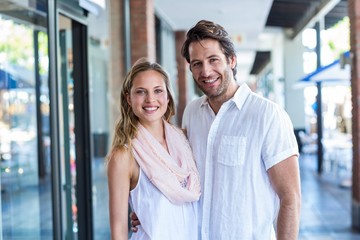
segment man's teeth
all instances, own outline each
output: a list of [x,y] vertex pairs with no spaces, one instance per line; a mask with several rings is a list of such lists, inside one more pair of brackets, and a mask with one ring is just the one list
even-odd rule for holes
[[205,83],[212,83],[216,81],[216,79],[212,79],[208,80],[205,80]]

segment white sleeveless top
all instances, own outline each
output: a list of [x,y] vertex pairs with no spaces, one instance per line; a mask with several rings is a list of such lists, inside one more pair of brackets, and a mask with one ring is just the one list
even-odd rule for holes
[[141,223],[137,232],[132,234],[130,240],[173,240],[196,240],[198,237],[198,230],[197,213],[198,209],[197,202],[186,203],[180,205],[176,205],[172,203],[153,185],[140,168],[139,179],[137,185],[130,193],[129,203],[132,209],[137,215]]

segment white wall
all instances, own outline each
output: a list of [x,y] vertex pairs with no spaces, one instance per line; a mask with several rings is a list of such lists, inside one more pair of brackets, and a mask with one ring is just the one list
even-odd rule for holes
[[303,58],[302,56],[304,51],[301,38],[301,34],[299,34],[298,37],[293,40],[285,39],[284,46],[284,50],[285,88],[285,107],[293,123],[295,129],[305,128],[305,117],[304,94],[303,89],[294,89],[293,85],[300,79],[304,76],[303,69]]
[[284,89],[284,73],[285,75],[284,68],[284,35],[281,33],[274,35],[273,44],[274,48],[272,49],[271,54],[271,62],[273,66],[274,89],[275,97],[275,102],[276,102],[282,106],[285,107]]
[[292,85],[304,76],[303,69],[303,47],[300,33],[297,38],[292,40],[285,37],[283,30],[279,28],[268,27],[259,37],[258,51],[271,51],[271,60],[269,65],[256,77],[258,82],[270,71],[272,72],[273,90],[273,95],[271,96],[271,100],[284,107],[288,113],[293,123],[295,129],[305,128],[305,119],[304,98],[303,89],[295,89]]

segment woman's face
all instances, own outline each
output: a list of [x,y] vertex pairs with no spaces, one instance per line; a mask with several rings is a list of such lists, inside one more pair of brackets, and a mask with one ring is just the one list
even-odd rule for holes
[[165,81],[163,75],[156,71],[152,70],[148,70],[138,73],[134,78],[132,87],[128,95],[127,100],[132,109],[134,113],[139,119],[140,123],[143,125],[147,125],[157,121],[161,121],[167,109],[169,101]]

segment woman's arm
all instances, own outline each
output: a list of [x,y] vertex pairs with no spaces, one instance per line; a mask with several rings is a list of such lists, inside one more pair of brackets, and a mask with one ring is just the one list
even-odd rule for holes
[[131,163],[132,159],[128,149],[121,149],[114,152],[108,164],[107,172],[108,178],[109,200],[110,227],[111,229],[111,240],[128,240],[128,203],[133,164]]

